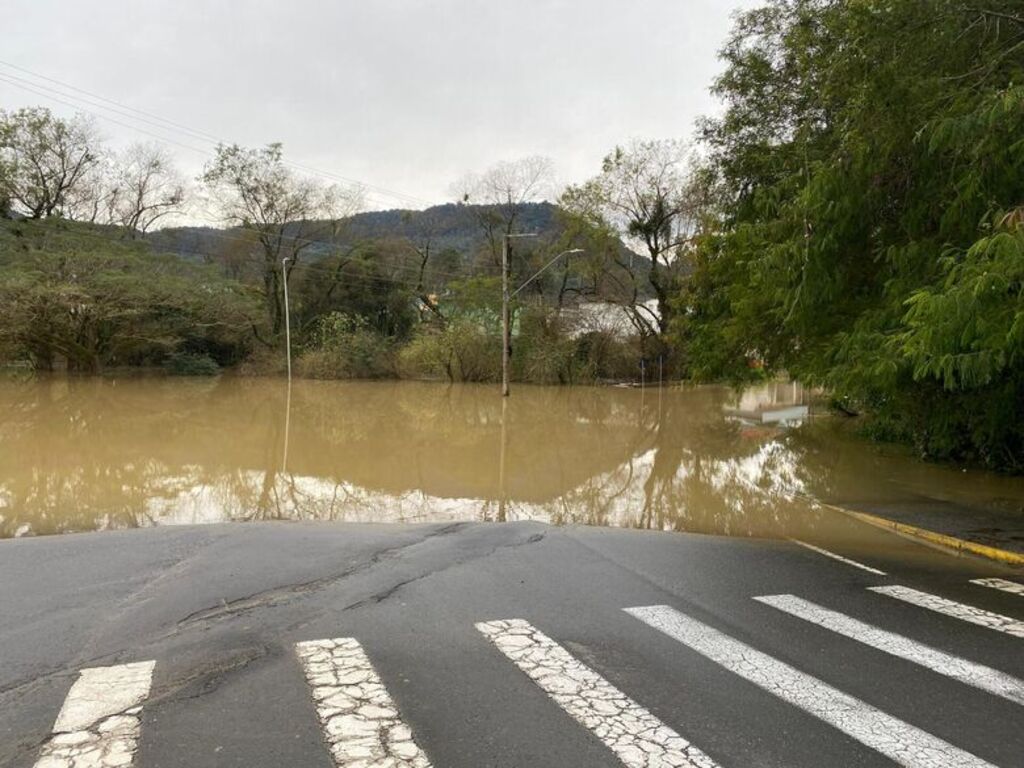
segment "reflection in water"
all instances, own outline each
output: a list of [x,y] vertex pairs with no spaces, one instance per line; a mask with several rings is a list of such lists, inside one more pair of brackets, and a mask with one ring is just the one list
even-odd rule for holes
[[[406,382],[354,383],[225,378],[206,380],[153,378],[103,379],[46,378],[27,382],[0,381],[0,536],[188,523],[275,519],[369,521],[538,520],[761,536],[799,536],[829,523],[805,496],[831,500],[910,499],[921,493],[957,501],[1019,506],[1024,495],[1021,481],[927,465],[845,438],[830,420],[819,418],[790,429],[730,417],[733,412],[763,403],[779,404],[778,389],[743,395],[718,387],[640,391],[636,389],[519,387],[511,399],[501,398],[495,388]],[[792,401],[804,401],[797,388]]]

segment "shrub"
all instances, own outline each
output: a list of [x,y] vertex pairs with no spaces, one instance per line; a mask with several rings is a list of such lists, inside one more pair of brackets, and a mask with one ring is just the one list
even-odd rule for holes
[[593,378],[593,374],[582,361],[576,359],[576,343],[568,334],[558,314],[538,307],[522,310],[519,319],[519,332],[513,345],[514,369],[517,379],[542,384],[570,384],[581,378]]
[[400,353],[399,366],[403,376],[445,377],[450,381],[473,382],[497,381],[501,374],[501,343],[499,335],[487,332],[480,324],[470,319],[460,318],[450,322],[442,329],[423,332],[414,338]]
[[332,312],[318,319],[305,349],[296,362],[296,368],[299,375],[315,378],[387,378],[395,375],[394,342],[371,328],[363,318],[338,312]]

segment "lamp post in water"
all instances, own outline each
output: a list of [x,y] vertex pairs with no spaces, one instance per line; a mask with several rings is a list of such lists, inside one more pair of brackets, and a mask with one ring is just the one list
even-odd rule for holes
[[287,371],[288,380],[290,385],[292,374],[290,338],[290,318],[288,288],[288,276],[286,266],[291,259],[290,257],[284,257],[281,262],[282,266],[282,278],[284,302],[284,313],[286,336],[286,349]]
[[502,265],[502,394],[505,398],[510,394],[509,379],[511,336],[510,300],[509,285],[509,238],[536,237],[536,233],[503,233]]

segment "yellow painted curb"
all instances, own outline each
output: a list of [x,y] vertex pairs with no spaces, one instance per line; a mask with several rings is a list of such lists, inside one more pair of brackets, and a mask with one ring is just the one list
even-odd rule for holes
[[945,534],[939,533],[874,515],[828,504],[821,504],[868,524],[945,548],[952,549],[960,553],[968,553],[1007,564],[1024,567],[1024,554],[985,545]]

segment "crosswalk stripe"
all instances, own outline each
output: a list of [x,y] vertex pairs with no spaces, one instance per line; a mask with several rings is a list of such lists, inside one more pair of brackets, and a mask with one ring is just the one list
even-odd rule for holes
[[755,600],[869,646],[920,665],[946,676],[1017,703],[1024,705],[1024,681],[1002,672],[938,650],[898,634],[887,631],[793,595],[756,596]]
[[650,606],[624,609],[628,613],[736,674],[791,704],[817,717],[870,748],[877,751],[906,768],[990,768],[990,764],[918,728],[885,713],[868,704],[667,606]]
[[868,587],[869,590],[949,616],[1018,637],[1024,638],[1024,622],[999,614],[947,599],[939,596],[902,586],[892,586]]
[[870,566],[866,565],[803,541],[793,538],[790,541],[810,550],[843,563],[877,575],[886,576],[886,572]]
[[981,578],[972,580],[970,583],[993,588],[1014,594],[1024,596],[1024,584],[999,578]]
[[93,768],[123,768],[131,765],[136,751],[141,725],[141,704],[148,698],[155,661],[146,661],[121,665],[83,669],[69,691],[53,727],[53,735],[41,749],[35,768],[66,768],[70,766],[89,766]]
[[524,620],[513,619],[478,623],[477,628],[573,718],[590,730],[615,753],[622,763],[630,768],[718,768],[714,761],[598,674],[577,660],[563,648]]
[[339,768],[429,768],[430,761],[413,739],[410,728],[403,722],[390,696],[359,642],[352,638],[337,638],[302,642],[295,647],[315,701],[318,715],[335,764]]

